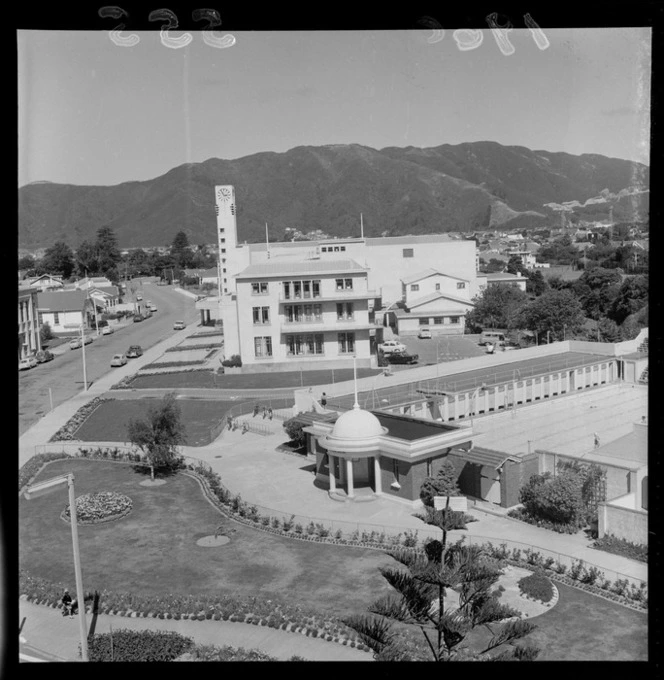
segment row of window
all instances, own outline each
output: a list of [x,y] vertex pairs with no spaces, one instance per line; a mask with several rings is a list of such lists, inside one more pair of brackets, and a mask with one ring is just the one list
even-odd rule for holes
[[[324,336],[321,332],[320,334],[301,334],[287,335],[285,342],[288,356],[320,355],[324,354]],[[272,357],[272,339],[270,336],[254,337],[255,358],[261,358]],[[337,333],[338,350],[339,354],[347,354],[354,353],[355,349],[355,333]]]
[[[317,298],[321,297],[320,286],[321,280],[304,280],[300,281],[282,281],[284,299],[298,299]],[[353,291],[353,278],[340,278],[335,280],[336,291]],[[269,291],[268,282],[252,282],[252,295],[267,295]]]
[[[452,316],[448,317],[433,317],[433,325],[444,325],[444,319],[447,318],[449,319],[449,324],[459,324],[461,316]],[[427,317],[423,317],[419,319],[419,326],[426,326],[430,325],[430,319]]]
[[[420,287],[419,284],[411,284],[410,288],[411,292],[415,292],[419,291]],[[465,282],[457,282],[457,289],[465,289],[466,285]],[[441,290],[441,286],[440,282],[435,284],[435,288],[436,292]]]
[[[323,321],[321,304],[311,304],[307,305],[286,305],[284,311],[284,315],[286,323],[319,322]],[[266,306],[262,307],[252,307],[253,325],[262,325],[270,323],[270,308]],[[354,320],[354,307],[353,303],[339,303],[336,305],[337,317],[338,320]]]
[[324,246],[320,248],[322,252],[345,252],[346,250],[346,246],[330,246],[326,247]]

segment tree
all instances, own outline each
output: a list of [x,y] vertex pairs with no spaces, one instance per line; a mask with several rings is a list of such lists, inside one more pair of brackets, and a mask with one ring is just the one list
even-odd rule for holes
[[41,268],[46,272],[50,274],[58,274],[67,279],[70,277],[74,269],[74,257],[72,249],[63,241],[57,241],[54,245],[47,249],[40,263]]
[[306,441],[306,436],[302,428],[302,424],[295,418],[291,418],[283,422],[283,427],[287,434],[290,441],[294,443],[298,448],[304,446]]
[[27,270],[29,271],[34,269],[36,265],[36,261],[32,255],[27,255],[18,259],[18,270]]
[[507,263],[506,270],[509,273],[514,275],[523,271],[524,267],[523,262],[520,256],[516,255],[511,255]]
[[183,268],[188,266],[192,254],[189,248],[189,243],[187,235],[184,231],[179,231],[174,238],[170,248],[170,253],[178,267]]
[[537,254],[537,262],[550,262],[556,264],[573,264],[578,258],[579,254],[577,249],[572,243],[571,239],[567,234],[555,240],[549,244],[540,248]]
[[40,339],[41,343],[47,342],[54,337],[49,323],[46,321],[41,325],[40,330]]
[[425,506],[433,507],[434,503],[433,496],[457,496],[462,495],[457,482],[458,474],[454,465],[449,459],[444,459],[438,472],[435,476],[430,476],[425,479],[420,490],[420,498]]
[[105,226],[98,229],[95,246],[98,271],[101,275],[106,276],[112,280],[117,280],[118,276],[117,271],[117,264],[121,261],[122,257],[117,245],[117,238],[114,231],[109,227]]
[[583,497],[582,493],[583,481],[580,475],[568,469],[563,469],[557,476],[553,478],[548,475],[532,475],[528,483],[521,489],[519,499],[528,513],[533,517],[561,524],[578,524],[585,519]]
[[572,284],[571,289],[577,296],[587,316],[593,319],[598,320],[606,314],[618,293],[621,277],[619,273],[614,270],[597,267],[585,270],[581,277]]
[[529,301],[526,293],[518,288],[507,285],[493,285],[487,287],[474,301],[474,307],[466,316],[466,324],[471,328],[482,330],[486,328],[511,328],[513,318],[518,310]]
[[620,342],[622,338],[621,330],[617,324],[612,320],[607,318],[603,318],[598,321],[598,333],[600,342],[615,343]]
[[628,316],[637,312],[648,304],[649,284],[647,277],[639,275],[632,278],[627,278],[622,284],[612,302],[611,307],[608,312],[608,316],[621,325]]
[[76,262],[77,272],[79,276],[98,275],[98,267],[96,246],[92,243],[88,241],[83,241],[78,247],[76,251]]
[[185,429],[181,419],[181,411],[173,392],[164,396],[157,405],[149,408],[147,419],[131,419],[128,425],[128,439],[143,451],[151,470],[151,478],[154,480],[156,470],[171,469],[178,466],[181,460],[176,447],[185,440]]
[[[501,625],[500,621],[519,614],[511,607],[501,604],[492,590],[500,575],[500,565],[488,556],[481,546],[463,544],[463,539],[448,546],[444,540],[439,549],[416,552],[403,548],[387,551],[390,556],[407,568],[405,572],[401,569],[381,568],[380,573],[398,594],[377,600],[368,610],[377,616],[349,616],[343,622],[359,633],[362,639],[373,651],[376,660],[425,660],[416,658],[402,646],[401,637],[392,622],[397,622],[419,628],[426,642],[430,658],[436,661],[487,660],[534,660],[540,651],[534,646],[519,646],[515,644],[537,628],[534,623],[522,620],[513,620]],[[473,629],[480,627],[488,629],[492,636],[489,641],[475,649],[464,643]],[[448,592],[455,590],[458,603],[448,603]]]
[[514,321],[518,328],[530,330],[542,337],[549,332],[553,340],[563,340],[568,333],[572,334],[578,332],[584,323],[584,318],[581,305],[573,293],[567,290],[549,290],[519,310]]
[[527,269],[524,273],[528,280],[526,284],[526,292],[538,296],[545,292],[550,286],[544,278],[540,269],[539,269],[528,271]]

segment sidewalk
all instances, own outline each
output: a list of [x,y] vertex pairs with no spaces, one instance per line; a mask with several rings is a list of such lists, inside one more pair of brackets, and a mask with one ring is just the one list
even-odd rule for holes
[[[196,644],[241,647],[248,649],[257,649],[280,660],[287,660],[296,654],[310,661],[372,661],[372,654],[344,645],[285,631],[250,624],[219,621],[164,620],[149,618],[135,618],[106,615],[98,615],[94,634],[103,634],[120,629],[174,631],[194,639]],[[80,628],[77,615],[72,619],[62,616],[61,610],[35,604],[19,599],[19,621],[26,617],[22,635],[29,644],[64,661],[79,661]],[[86,613],[86,624],[90,627],[93,615]]]

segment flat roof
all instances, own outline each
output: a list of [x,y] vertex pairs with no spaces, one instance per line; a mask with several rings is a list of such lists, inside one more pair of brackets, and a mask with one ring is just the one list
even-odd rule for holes
[[366,272],[367,269],[351,259],[328,260],[324,259],[318,259],[293,261],[276,259],[269,262],[252,264],[236,275],[237,279],[256,277],[264,277],[288,275],[327,274],[342,274],[354,272]]
[[[421,381],[428,382],[431,387],[435,385],[437,391],[446,392],[465,392],[483,383],[489,386],[501,385],[514,380],[518,381],[531,377],[574,368],[584,367],[600,362],[608,361],[616,358],[610,356],[577,352],[564,352],[560,354],[523,360],[493,367],[486,367]],[[431,393],[435,392],[432,388]]]
[[425,421],[412,417],[378,411],[369,411],[376,416],[382,425],[388,429],[388,436],[408,441],[413,441],[454,431],[459,431],[459,427],[433,421]]

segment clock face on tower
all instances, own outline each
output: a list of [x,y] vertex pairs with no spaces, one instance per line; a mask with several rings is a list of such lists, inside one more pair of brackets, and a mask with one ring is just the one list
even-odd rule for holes
[[232,196],[230,189],[227,187],[222,187],[217,190],[217,199],[222,202],[226,203],[231,200]]

